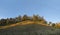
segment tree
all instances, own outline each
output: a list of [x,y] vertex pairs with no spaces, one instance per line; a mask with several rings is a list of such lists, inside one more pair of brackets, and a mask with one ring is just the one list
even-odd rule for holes
[[28,20],[28,16],[26,15],[24,15],[22,19],[23,21]]
[[52,21],[51,23],[50,21],[48,25],[52,26]]
[[9,18],[6,19],[6,23],[8,26],[9,22]]
[[53,23],[52,26],[53,27],[56,25]]
[[33,21],[35,21],[39,20],[39,19],[38,15],[33,15]]
[[6,19],[1,19],[0,22],[0,26],[8,25],[6,23]]
[[39,15],[39,21],[45,21],[44,18],[45,17],[40,17]]
[[15,18],[16,22],[21,22],[22,20],[22,18],[19,14],[19,16]]
[[47,24],[47,21],[44,21],[45,24]]

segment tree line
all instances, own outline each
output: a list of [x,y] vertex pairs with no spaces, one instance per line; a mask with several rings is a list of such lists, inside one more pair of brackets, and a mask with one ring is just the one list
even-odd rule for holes
[[40,15],[35,15],[31,16],[23,15],[24,16],[19,15],[18,17],[13,18],[1,19],[0,20],[0,26],[3,26],[13,24],[24,21],[28,20],[33,21],[45,21],[46,24],[45,18],[44,20],[44,17],[38,16]]

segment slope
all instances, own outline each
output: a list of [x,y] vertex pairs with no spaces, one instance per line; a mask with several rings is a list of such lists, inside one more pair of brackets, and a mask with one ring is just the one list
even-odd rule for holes
[[[60,29],[56,29],[54,28],[49,26],[45,26],[40,24],[28,24],[26,25],[19,25],[15,26],[5,29],[0,29],[0,35],[56,35],[60,33],[59,30]],[[57,32],[58,32],[58,33],[57,34]]]

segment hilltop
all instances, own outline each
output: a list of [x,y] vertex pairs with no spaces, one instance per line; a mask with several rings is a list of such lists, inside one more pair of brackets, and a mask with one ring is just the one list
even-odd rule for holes
[[56,28],[57,26],[58,25],[60,24],[55,24],[53,23],[52,25],[52,22],[49,22],[49,25],[47,22],[44,18],[37,15],[35,15],[32,17],[31,17],[24,15],[22,18],[21,16],[14,18],[2,19],[0,21],[0,35],[60,35],[60,29]]
[[50,26],[48,26],[41,24],[37,24],[31,23],[33,24],[28,24],[24,25],[26,24],[22,25],[18,25],[21,23],[18,23],[17,25],[10,27],[2,29],[0,29],[0,35],[52,35],[50,34],[55,35],[60,34],[60,30],[58,29],[56,29]]
[[47,24],[45,24],[41,22],[37,21],[36,22],[32,21],[24,21],[22,22],[21,22],[9,25],[4,26],[0,26],[0,29],[5,29],[16,26],[20,26],[23,25],[21,26],[25,25],[36,24],[47,26],[50,26]]

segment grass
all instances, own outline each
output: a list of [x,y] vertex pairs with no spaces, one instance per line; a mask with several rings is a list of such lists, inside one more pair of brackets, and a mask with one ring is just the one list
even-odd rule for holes
[[40,22],[36,23],[35,23],[31,21],[27,21],[27,23],[25,20],[24,22],[20,22],[15,24],[4,26],[3,25],[0,29],[0,35],[60,35],[60,29],[57,29],[52,27],[45,24],[39,23]]
[[6,29],[12,27],[19,25],[19,26],[23,25],[34,24],[35,24],[35,23],[40,25],[49,26],[49,25],[41,23],[43,22],[37,21],[38,22],[30,21],[24,21],[22,22],[21,22],[14,24],[4,26],[0,26],[0,29]]

